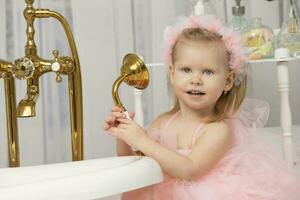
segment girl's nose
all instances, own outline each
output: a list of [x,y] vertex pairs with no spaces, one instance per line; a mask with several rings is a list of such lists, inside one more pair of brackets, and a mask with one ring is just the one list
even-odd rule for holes
[[202,85],[203,83],[203,81],[200,73],[197,73],[193,74],[193,75],[191,79],[191,84],[196,85]]

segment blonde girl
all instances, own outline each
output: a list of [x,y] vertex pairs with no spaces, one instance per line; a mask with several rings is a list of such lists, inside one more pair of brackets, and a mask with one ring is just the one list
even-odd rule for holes
[[218,19],[212,16],[191,16],[181,18],[177,24],[167,28],[165,37],[166,45],[164,53],[166,64],[169,68],[170,83],[175,97],[174,107],[168,112],[161,115],[153,122],[147,131],[140,127],[132,120],[126,119],[119,108],[114,107],[105,122],[105,129],[110,134],[118,139],[117,150],[119,156],[133,155],[131,148],[137,149],[158,162],[165,175],[164,181],[156,185],[125,193],[122,197],[123,200],[295,200],[300,199],[299,185],[293,174],[287,171],[283,164],[276,161],[257,145],[253,137],[254,129],[260,121],[265,121],[266,111],[260,107],[254,107],[246,113],[240,109],[245,96],[246,86],[246,78],[245,65],[246,57],[238,34],[224,27]]

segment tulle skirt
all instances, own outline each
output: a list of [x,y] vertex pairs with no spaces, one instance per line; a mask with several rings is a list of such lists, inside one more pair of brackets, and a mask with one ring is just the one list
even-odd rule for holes
[[264,152],[260,152],[259,148],[241,152],[241,149],[237,148],[231,150],[225,158],[211,171],[206,175],[194,181],[187,181],[170,178],[166,176],[163,182],[155,185],[129,192],[124,194],[122,199],[125,200],[300,200],[300,185],[295,173],[289,171],[285,165],[275,160]]

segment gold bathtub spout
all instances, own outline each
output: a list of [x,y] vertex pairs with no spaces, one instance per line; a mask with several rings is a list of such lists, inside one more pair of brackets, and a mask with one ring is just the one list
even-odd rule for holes
[[19,102],[18,106],[17,115],[20,117],[32,117],[36,116],[35,108],[36,102],[28,99],[23,99]]
[[9,166],[12,167],[16,167],[20,166],[19,152],[18,131],[17,123],[16,108],[15,82],[15,81],[12,75],[12,70],[14,66],[12,63],[2,60],[0,60],[0,78],[4,78],[5,93],[6,107],[6,112],[7,132],[8,144],[9,162]]
[[[27,96],[19,102],[17,109],[17,116],[20,117],[32,117],[36,116],[35,108],[37,99],[38,99],[39,93],[39,88],[38,83],[35,85],[28,83],[27,90]],[[31,82],[31,80],[26,81],[29,82]]]

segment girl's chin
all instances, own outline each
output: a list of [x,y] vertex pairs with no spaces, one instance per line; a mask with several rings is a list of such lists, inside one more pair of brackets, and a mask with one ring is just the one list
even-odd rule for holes
[[211,103],[207,101],[203,101],[199,100],[200,101],[189,101],[185,102],[185,106],[186,106],[191,109],[195,110],[199,110],[199,111],[204,109],[206,110],[211,107],[214,107]]
[[201,103],[187,103],[186,106],[191,109],[198,110],[200,110],[206,108],[205,104]]

